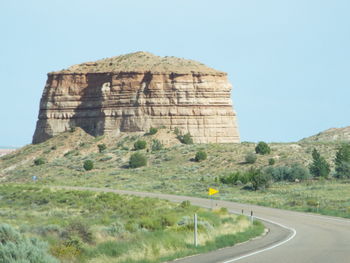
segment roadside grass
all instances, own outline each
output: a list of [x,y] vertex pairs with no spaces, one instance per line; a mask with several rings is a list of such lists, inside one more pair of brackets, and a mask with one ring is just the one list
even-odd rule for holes
[[[14,226],[27,236],[39,238],[49,243],[51,254],[64,262],[157,262],[212,250],[221,247],[233,245],[238,242],[246,241],[263,233],[265,227],[258,222],[253,224],[245,217],[228,214],[227,210],[223,209],[211,211],[193,206],[188,202],[177,204],[164,200],[120,195],[113,193],[71,190],[65,190],[37,185],[10,184],[0,184],[0,221]],[[200,247],[193,247],[193,213],[198,213],[198,226]]]

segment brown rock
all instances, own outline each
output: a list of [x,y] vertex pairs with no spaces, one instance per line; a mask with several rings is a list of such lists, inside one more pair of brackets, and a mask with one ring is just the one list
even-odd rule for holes
[[96,136],[105,134],[118,135],[122,132],[146,132],[151,127],[164,127],[168,129],[179,128],[182,133],[190,132],[195,142],[200,143],[226,143],[239,142],[239,135],[236,120],[236,115],[233,110],[230,97],[231,86],[227,79],[227,74],[207,67],[200,63],[194,61],[171,57],[162,58],[145,52],[138,52],[130,54],[73,66],[65,70],[49,73],[47,82],[41,99],[39,117],[32,143],[40,143],[57,134],[68,130],[72,127],[80,127],[90,134]]

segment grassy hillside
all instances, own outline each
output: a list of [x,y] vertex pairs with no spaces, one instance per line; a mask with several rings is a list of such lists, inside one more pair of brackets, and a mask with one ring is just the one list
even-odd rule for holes
[[[239,144],[198,144],[188,145],[180,144],[173,132],[161,130],[155,135],[139,135],[129,136],[125,135],[114,139],[102,137],[94,138],[77,129],[76,131],[63,133],[41,144],[27,146],[15,152],[0,159],[0,177],[3,182],[30,182],[35,174],[38,178],[38,184],[51,185],[68,185],[106,187],[122,189],[205,196],[209,186],[219,188],[220,192],[217,198],[304,211],[310,211],[341,216],[350,217],[350,200],[346,192],[350,190],[348,180],[311,180],[299,183],[291,183],[283,182],[273,184],[270,188],[263,191],[252,191],[245,185],[235,185],[221,184],[218,178],[236,171],[248,170],[253,167],[261,168],[269,166],[269,159],[275,159],[275,166],[286,166],[298,163],[306,167],[311,163],[311,152],[315,147],[330,163],[333,170],[333,160],[340,143],[324,143],[320,142],[308,143],[273,143],[269,144],[272,150],[270,154],[258,156],[256,163],[248,165],[245,161],[245,155],[254,152],[256,144],[247,142]],[[148,158],[147,166],[134,169],[128,167],[130,155],[136,152],[133,148],[134,143],[139,139],[147,141],[147,148],[139,151]],[[152,152],[151,146],[154,139],[158,139],[167,142],[164,149]],[[205,151],[208,157],[206,161],[198,162],[193,161],[196,151]],[[94,164],[94,169],[90,171],[85,171],[82,164],[87,160],[92,160]],[[34,165],[34,160],[39,158],[43,159],[44,163],[40,165]],[[98,144],[105,144],[106,148],[103,152],[99,152]]]
[[[237,216],[228,214],[226,209],[211,211],[192,206],[188,201],[180,204],[176,204],[163,200],[118,195],[113,193],[96,193],[88,191],[77,191],[52,189],[35,185],[26,185],[4,184],[0,186],[0,220],[2,224],[9,224],[16,228],[25,236],[38,238],[45,241],[49,244],[49,252],[62,262],[130,262],[157,262],[215,249],[245,241],[262,233],[264,229],[261,223],[257,222],[253,224],[244,216]],[[193,213],[198,213],[199,227],[199,247],[193,247]]]

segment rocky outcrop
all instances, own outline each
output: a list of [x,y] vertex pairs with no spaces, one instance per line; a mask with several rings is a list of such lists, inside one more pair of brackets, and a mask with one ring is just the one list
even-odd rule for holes
[[65,70],[49,73],[47,82],[41,99],[39,117],[32,143],[40,143],[57,134],[75,127],[80,127],[90,134],[96,136],[105,134],[116,135],[122,132],[146,132],[151,127],[164,127],[168,129],[178,128],[182,133],[191,133],[195,142],[200,143],[226,143],[239,142],[239,135],[236,120],[236,115],[233,110],[230,96],[231,86],[227,79],[227,74],[207,67],[199,62],[171,57],[162,58],[145,52],[139,52],[130,54],[73,66]]

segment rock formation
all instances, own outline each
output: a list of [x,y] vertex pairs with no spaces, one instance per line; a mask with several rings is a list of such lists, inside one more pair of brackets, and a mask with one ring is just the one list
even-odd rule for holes
[[143,51],[76,65],[61,71],[49,73],[46,85],[41,99],[39,117],[32,143],[40,143],[57,134],[75,127],[80,127],[93,136],[97,136],[105,134],[116,135],[122,132],[146,132],[151,127],[164,127],[168,129],[178,128],[183,134],[189,132],[196,143],[228,143],[239,142],[239,135],[236,120],[236,115],[232,107],[230,96],[231,86],[227,79],[227,74],[210,68],[198,62],[172,57],[159,57]]

